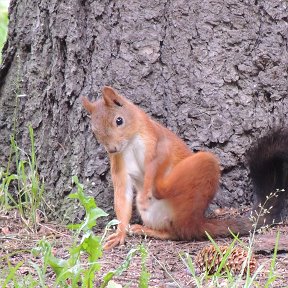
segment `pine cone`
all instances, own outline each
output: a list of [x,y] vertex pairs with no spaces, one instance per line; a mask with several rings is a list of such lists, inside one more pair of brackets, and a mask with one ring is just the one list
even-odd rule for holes
[[[195,262],[197,268],[202,272],[207,271],[210,275],[215,273],[218,270],[219,266],[223,259],[224,254],[225,255],[229,248],[228,246],[219,246],[220,254],[213,245],[211,245],[204,248],[196,255]],[[233,275],[241,273],[242,267],[248,256],[248,252],[244,249],[240,247],[234,247],[230,252],[225,264],[222,268],[221,272],[226,271],[226,269],[230,270]],[[250,275],[254,273],[256,269],[257,263],[255,257],[251,255],[249,263],[249,271]],[[243,275],[246,275],[248,266],[246,262],[246,265],[244,269]]]

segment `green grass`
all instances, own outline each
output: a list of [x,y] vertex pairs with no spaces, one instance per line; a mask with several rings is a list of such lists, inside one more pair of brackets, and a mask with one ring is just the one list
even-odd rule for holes
[[2,61],[2,50],[7,37],[8,18],[8,11],[7,7],[2,4],[0,4],[0,65]]
[[[0,211],[6,211],[17,208],[24,223],[31,229],[36,229],[38,218],[40,214],[45,214],[44,209],[44,201],[43,197],[44,189],[44,181],[40,176],[38,172],[34,141],[34,132],[31,126],[29,126],[29,133],[31,144],[31,148],[30,153],[27,153],[18,147],[13,135],[11,138],[11,146],[9,162],[5,170],[2,166],[0,169]],[[12,174],[10,170],[12,159],[14,160],[15,170]]]

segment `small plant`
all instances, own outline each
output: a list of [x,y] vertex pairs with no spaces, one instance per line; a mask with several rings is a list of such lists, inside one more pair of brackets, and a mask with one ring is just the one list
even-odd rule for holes
[[280,237],[280,233],[278,230],[277,232],[275,244],[273,255],[271,262],[267,280],[264,287],[267,288],[271,287],[271,286],[275,281],[277,278],[277,276],[275,274],[275,269],[277,257],[278,245]]
[[148,270],[147,271],[146,263],[148,255],[148,251],[144,246],[142,243],[139,247],[139,249],[141,257],[141,272],[139,282],[139,286],[140,288],[144,288],[148,287],[148,283],[150,278],[150,274]]
[[[53,247],[45,238],[39,241],[38,245],[31,250],[33,257],[42,256],[42,264],[40,267],[37,262],[30,261],[26,264],[32,268],[33,274],[29,274],[19,279],[19,275],[16,273],[23,264],[23,261],[13,266],[9,263],[9,257],[7,256],[8,269],[0,278],[0,287],[9,287],[10,283],[14,283],[14,287],[38,287],[47,288],[48,279],[47,278],[48,272],[52,269],[56,277],[53,287],[95,287],[96,283],[100,287],[118,287],[116,283],[111,281],[114,276],[118,276],[128,269],[133,258],[137,253],[141,258],[141,273],[139,279],[139,288],[147,288],[150,275],[146,267],[146,261],[148,256],[148,252],[142,244],[130,250],[122,264],[117,268],[103,275],[99,272],[101,268],[101,262],[103,254],[103,241],[110,226],[118,224],[118,220],[113,220],[108,223],[102,237],[94,234],[93,230],[99,217],[104,217],[109,214],[98,208],[93,197],[85,195],[83,186],[75,175],[72,180],[78,190],[74,193],[69,195],[69,198],[78,200],[85,210],[85,219],[80,223],[68,225],[68,228],[73,231],[72,243],[68,250],[68,258],[62,258],[56,257],[53,253]],[[11,203],[24,212],[27,202],[34,203],[31,199],[28,201],[23,193],[21,194],[24,199],[21,203],[16,202],[8,190],[12,182],[16,181],[13,185],[22,192],[27,185],[23,185],[23,181],[27,184],[29,178],[24,171],[26,167],[24,162],[20,160],[17,166],[17,174],[10,175],[7,177],[2,177],[1,187],[6,189],[7,203]],[[36,162],[36,157],[30,156],[28,162],[28,168],[32,171],[37,171]],[[30,135],[32,147],[31,155],[35,155],[33,136],[33,131],[30,127]],[[19,157],[18,153],[19,149],[14,141],[12,141],[17,160]],[[33,200],[33,195],[31,191],[29,195]],[[38,201],[34,202],[38,205]],[[33,187],[33,180],[31,184]]]
[[[68,225],[68,228],[74,231],[74,242],[69,249],[69,258],[66,260],[53,256],[50,243],[45,240],[40,241],[38,248],[34,250],[34,254],[39,251],[43,255],[44,265],[42,271],[44,275],[48,265],[52,268],[56,275],[56,285],[60,285],[62,287],[66,287],[68,283],[70,287],[79,287],[79,282],[84,287],[93,287],[94,280],[96,272],[100,270],[101,266],[98,261],[102,256],[102,249],[101,238],[93,233],[92,229],[96,224],[96,220],[100,217],[109,215],[101,209],[97,207],[93,197],[84,195],[83,189],[83,185],[79,183],[78,178],[74,176],[73,178],[73,182],[77,187],[77,192],[70,195],[68,198],[77,199],[85,209],[86,214],[84,221],[78,224],[72,224]],[[83,255],[87,256],[87,263],[83,262]],[[81,233],[81,241],[78,240]]]
[[[96,236],[92,230],[95,227],[97,218],[109,215],[101,209],[97,207],[94,198],[84,194],[83,186],[74,175],[73,182],[77,187],[77,192],[68,196],[70,198],[79,200],[80,204],[85,208],[85,217],[82,223],[68,225],[68,228],[74,231],[74,241],[72,245],[69,249],[69,258],[65,260],[60,258],[55,257],[52,253],[52,248],[49,242],[45,239],[40,241],[38,247],[33,250],[34,255],[42,254],[44,263],[42,269],[35,267],[41,283],[44,284],[40,287],[45,287],[45,276],[48,265],[52,268],[56,275],[55,285],[60,285],[60,287],[88,287],[94,287],[97,273],[101,268],[100,260],[102,257],[103,247],[102,242],[104,237]],[[141,273],[139,281],[139,287],[142,288],[148,287],[149,275],[145,265],[148,253],[142,244],[137,247],[129,251],[124,262],[116,269],[107,273],[103,278],[100,287],[103,288],[107,286],[114,276],[118,276],[128,269],[131,261],[135,254],[141,253]],[[108,223],[108,226],[116,224],[113,220]]]
[[[24,223],[30,228],[36,228],[38,220],[40,206],[43,206],[44,181],[41,178],[38,172],[37,164],[34,141],[34,133],[33,128],[29,125],[29,133],[31,144],[31,150],[29,155],[19,148],[13,136],[11,138],[11,153],[9,163],[5,172],[3,168],[0,171],[0,207],[4,210],[8,210],[12,208],[17,208]],[[16,173],[10,174],[10,163],[13,156],[15,160]]]
[[273,219],[273,223],[268,225],[264,223],[266,222],[265,216],[266,216],[271,213],[269,212],[272,210],[273,206],[266,208],[269,204],[273,198],[277,198],[279,195],[279,193],[283,193],[286,191],[283,189],[276,189],[276,191],[271,193],[265,197],[267,198],[263,204],[260,203],[258,206],[258,210],[251,212],[250,220],[253,222],[253,226],[254,230],[253,233],[255,234],[256,231],[260,233],[266,230],[272,225],[277,224],[282,224],[280,223],[275,223]]

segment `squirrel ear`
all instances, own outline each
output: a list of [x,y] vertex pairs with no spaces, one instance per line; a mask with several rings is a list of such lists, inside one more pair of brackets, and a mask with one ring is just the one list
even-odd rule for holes
[[84,96],[81,96],[80,98],[82,102],[83,107],[84,107],[89,114],[91,114],[96,108],[95,104],[94,102],[90,102],[88,98]]
[[108,86],[104,86],[102,90],[102,94],[104,101],[107,106],[114,106],[116,105],[122,107],[125,101],[124,98],[117,93],[112,87]]

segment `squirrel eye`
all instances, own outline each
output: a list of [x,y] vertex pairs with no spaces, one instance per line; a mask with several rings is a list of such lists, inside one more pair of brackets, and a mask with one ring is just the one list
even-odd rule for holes
[[117,126],[121,126],[123,123],[123,118],[122,117],[118,117],[116,120],[116,124]]

